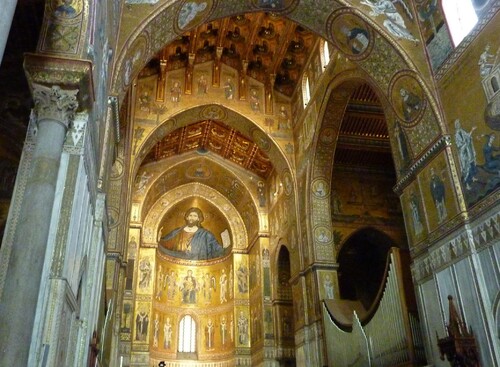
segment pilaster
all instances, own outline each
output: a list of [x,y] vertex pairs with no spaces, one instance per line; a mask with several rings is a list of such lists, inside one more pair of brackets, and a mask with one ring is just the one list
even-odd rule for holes
[[64,189],[62,193],[62,198],[57,217],[56,232],[55,247],[51,261],[51,277],[64,277],[63,270],[67,251],[68,237],[74,206],[75,196],[82,194],[77,192],[81,161],[84,148],[85,135],[88,118],[88,113],[79,113],[74,120],[66,136],[63,148],[61,170],[60,176],[64,178]]
[[70,361],[74,358],[74,343],[78,328],[78,321],[77,316],[79,312],[77,302],[74,294],[66,279],[62,278],[51,278],[50,281],[49,313],[47,316],[47,321],[42,338],[44,347],[42,354],[47,366],[54,366],[71,365]]
[[86,283],[84,290],[86,296],[82,301],[80,312],[80,318],[81,322],[79,338],[77,343],[76,358],[75,366],[81,367],[87,366],[88,346],[94,332],[101,341],[103,336],[99,335],[98,324],[99,312],[101,304],[100,300],[103,295],[102,289],[104,273],[104,265],[105,257],[103,232],[105,231],[104,227],[105,219],[105,194],[98,192],[94,206],[94,214],[92,228],[92,232],[90,241],[92,245],[89,249]]

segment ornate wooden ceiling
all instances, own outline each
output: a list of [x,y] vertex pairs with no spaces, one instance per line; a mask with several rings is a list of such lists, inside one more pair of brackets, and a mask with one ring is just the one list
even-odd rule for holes
[[169,134],[159,141],[145,159],[143,163],[161,160],[175,155],[184,153],[189,151],[196,150],[201,154],[205,154],[208,150],[214,152],[240,166],[253,172],[259,176],[264,178],[268,178],[273,168],[269,158],[255,143],[235,130],[219,122],[209,120],[205,120],[180,128]]
[[368,84],[363,84],[355,90],[349,101],[340,130],[337,147],[334,158],[336,165],[362,167],[382,170],[389,173],[394,170],[387,128],[387,124],[385,118],[382,107],[377,97]]
[[311,49],[318,37],[293,22],[270,13],[252,13],[239,15],[207,23],[184,34],[163,49],[160,54],[148,64],[159,72],[160,65],[168,71],[184,68],[190,64],[196,64],[218,59],[222,62],[256,79],[265,84],[274,84],[274,89],[288,96],[291,96],[302,73]]

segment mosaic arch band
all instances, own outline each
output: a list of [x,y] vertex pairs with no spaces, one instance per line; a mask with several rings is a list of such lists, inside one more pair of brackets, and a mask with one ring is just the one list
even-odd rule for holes
[[224,241],[224,246],[222,246],[212,232],[202,227],[201,223],[203,222],[204,218],[203,212],[198,207],[192,207],[185,212],[184,219],[186,224],[171,231],[164,236],[160,238],[158,247],[161,252],[167,255],[179,258],[191,260],[208,260],[223,256],[229,246],[229,241]]

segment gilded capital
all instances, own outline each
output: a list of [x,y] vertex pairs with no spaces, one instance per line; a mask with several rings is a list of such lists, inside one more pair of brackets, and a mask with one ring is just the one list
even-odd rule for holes
[[64,90],[57,86],[48,87],[41,85],[33,84],[33,96],[35,104],[35,111],[38,121],[48,119],[58,121],[68,128],[74,118],[76,109],[78,108],[78,103],[77,98],[78,90]]
[[92,71],[92,62],[88,60],[69,59],[65,58],[40,54],[29,54],[25,54],[24,67],[28,83],[34,91],[36,85],[42,85],[48,87],[55,85],[66,91],[74,90],[78,90],[78,105],[80,110],[91,110],[95,101]]

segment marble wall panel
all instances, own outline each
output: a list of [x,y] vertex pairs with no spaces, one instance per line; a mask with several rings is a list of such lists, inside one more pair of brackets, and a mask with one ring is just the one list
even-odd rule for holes
[[440,355],[437,343],[436,332],[441,337],[445,336],[444,320],[441,306],[435,280],[432,279],[418,286],[418,299],[420,306],[420,310],[423,317],[421,318],[422,322],[426,350],[428,360],[433,360],[436,367],[447,367],[448,363],[445,361],[441,361],[439,357]]
[[473,331],[479,351],[481,363],[486,366],[493,366],[498,365],[493,349],[493,343],[498,344],[498,342],[490,339],[494,332],[493,330],[489,330],[492,326],[488,319],[492,319],[491,310],[490,305],[485,304],[479,292],[482,287],[475,270],[471,258],[467,258],[455,264],[454,268],[456,275],[457,289],[459,290],[460,298],[454,300],[458,310],[467,326]]
[[500,265],[498,261],[498,254],[494,253],[500,249],[500,246],[496,246],[492,248],[487,248],[482,251],[478,253],[479,259],[484,276],[485,283],[487,284],[485,291],[489,298],[490,304],[492,307],[500,289]]

